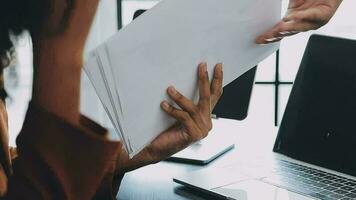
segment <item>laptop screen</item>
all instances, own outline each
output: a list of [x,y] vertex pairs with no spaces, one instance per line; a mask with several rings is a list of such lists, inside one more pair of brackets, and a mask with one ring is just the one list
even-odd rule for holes
[[356,176],[356,41],[317,35],[313,35],[310,39],[308,44],[288,102],[274,147],[274,151],[291,157],[296,159],[330,169]]
[[257,67],[254,67],[238,78],[229,84],[224,87],[224,91],[219,101],[212,112],[214,114],[219,118],[223,118],[239,120],[244,120],[248,115],[248,110],[253,87],[255,78],[256,71]]

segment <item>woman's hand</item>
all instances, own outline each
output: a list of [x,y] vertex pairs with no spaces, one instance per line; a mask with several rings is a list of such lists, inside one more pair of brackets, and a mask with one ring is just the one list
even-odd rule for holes
[[265,44],[279,41],[285,37],[297,34],[297,33],[312,30],[316,30],[324,25],[329,22],[329,21],[335,13],[340,4],[341,4],[342,0],[290,0],[288,10],[286,16],[274,27],[256,39],[256,44]]
[[122,160],[118,163],[119,171],[124,173],[146,165],[158,162],[165,159],[195,142],[207,136],[212,127],[211,113],[218,101],[222,93],[223,75],[222,64],[217,64],[215,67],[213,79],[210,85],[206,62],[199,65],[198,75],[199,79],[199,92],[200,98],[198,104],[195,104],[180,93],[172,86],[167,89],[167,92],[170,97],[180,108],[176,108],[164,100],[161,104],[162,109],[170,116],[176,119],[177,123],[162,133],[148,146],[141,152],[131,160],[127,159]]

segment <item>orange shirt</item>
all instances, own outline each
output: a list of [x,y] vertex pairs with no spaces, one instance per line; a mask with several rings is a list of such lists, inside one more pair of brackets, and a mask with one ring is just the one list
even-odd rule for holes
[[[16,141],[17,145],[17,158],[11,159],[8,143],[7,118],[6,108],[3,101],[0,101],[0,132],[1,140],[0,159],[2,168],[6,175],[0,175],[0,182],[5,184],[0,184],[0,191],[8,191],[1,199],[72,199],[76,200],[97,199],[114,199],[118,191],[119,185],[123,176],[114,172],[116,161],[121,151],[121,143],[110,141],[107,137],[107,131],[103,128],[82,115],[79,125],[73,125],[44,110],[38,105],[30,103],[26,116],[23,127]],[[8,178],[8,184],[5,183]]]

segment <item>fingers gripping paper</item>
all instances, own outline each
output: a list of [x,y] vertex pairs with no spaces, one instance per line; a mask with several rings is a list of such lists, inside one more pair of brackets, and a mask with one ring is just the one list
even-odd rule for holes
[[224,86],[250,69],[278,49],[279,44],[274,44],[261,46],[254,43],[255,38],[280,20],[281,6],[281,0],[164,0],[120,31],[92,52],[85,65],[85,69],[95,88],[114,126],[131,157],[140,151],[164,130],[171,126],[174,120],[165,114],[160,108],[160,101],[167,99],[166,88],[172,84],[187,97],[194,98],[197,93],[197,65],[203,61],[209,63],[209,71],[212,75],[214,63],[224,63]]

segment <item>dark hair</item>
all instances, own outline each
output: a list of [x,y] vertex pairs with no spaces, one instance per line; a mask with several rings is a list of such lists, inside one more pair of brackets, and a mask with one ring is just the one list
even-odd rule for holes
[[10,35],[16,36],[20,34],[25,30],[30,30],[39,26],[41,22],[47,15],[50,11],[50,0],[3,0],[0,4],[0,68],[5,67],[10,64],[14,52],[13,45]]

